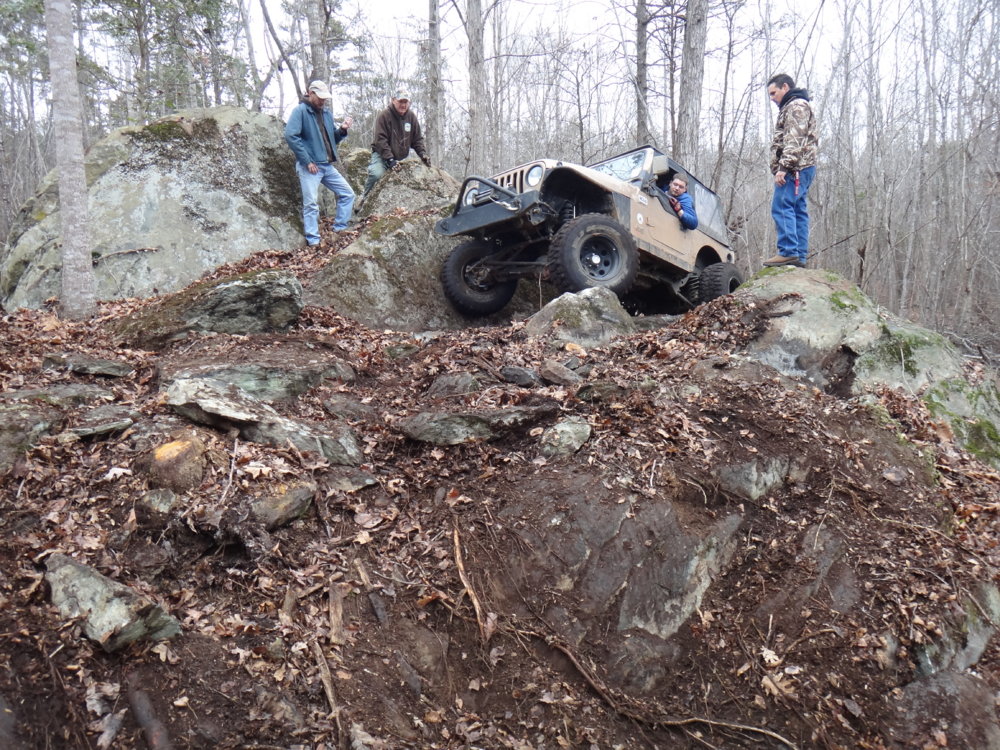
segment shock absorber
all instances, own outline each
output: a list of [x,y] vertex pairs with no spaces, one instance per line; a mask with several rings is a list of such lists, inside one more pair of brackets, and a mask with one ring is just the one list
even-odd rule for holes
[[560,223],[563,224],[575,218],[575,205],[571,202],[567,202],[562,207],[560,211]]

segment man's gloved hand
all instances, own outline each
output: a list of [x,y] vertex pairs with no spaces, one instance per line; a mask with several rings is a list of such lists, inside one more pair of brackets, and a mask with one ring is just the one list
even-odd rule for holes
[[389,170],[393,170],[397,167],[398,163],[395,158],[389,158],[386,162],[387,166]]
[[675,213],[681,213],[681,207],[679,201],[675,197],[668,195],[667,197],[670,204]]
[[426,167],[431,167],[431,161],[429,156],[425,156],[421,158]]

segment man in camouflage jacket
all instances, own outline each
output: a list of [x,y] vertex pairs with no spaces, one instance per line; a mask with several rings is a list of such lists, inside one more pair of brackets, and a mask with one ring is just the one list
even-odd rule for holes
[[808,255],[809,220],[806,197],[814,176],[818,157],[818,136],[816,119],[809,103],[809,96],[805,89],[796,88],[793,79],[785,74],[777,74],[768,81],[767,88],[769,99],[779,106],[779,110],[770,151],[770,166],[775,185],[771,211],[776,225],[777,243],[777,254],[763,262],[765,266],[791,265],[805,268]]

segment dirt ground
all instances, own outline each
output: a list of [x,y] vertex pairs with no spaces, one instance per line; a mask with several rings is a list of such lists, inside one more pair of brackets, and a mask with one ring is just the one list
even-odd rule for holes
[[[66,382],[97,382],[142,414],[133,428],[110,437],[72,440],[56,429],[0,480],[0,698],[12,711],[14,728],[0,724],[0,739],[21,748],[173,748],[814,748],[950,747],[948,714],[928,715],[894,746],[892,701],[917,674],[921,653],[947,633],[979,582],[996,580],[1000,475],[959,451],[915,399],[889,392],[878,394],[878,409],[787,382],[732,357],[767,321],[732,299],[721,299],[654,331],[600,350],[556,353],[593,381],[617,385],[614,398],[585,401],[576,386],[521,388],[489,378],[506,365],[536,368],[554,353],[520,335],[520,326],[464,330],[426,338],[363,329],[327,310],[308,307],[289,337],[348,360],[358,375],[351,383],[329,382],[275,408],[298,419],[329,420],[325,400],[347,392],[374,412],[351,421],[375,485],[345,492],[342,471],[313,454],[253,444],[177,418],[159,396],[157,372],[194,358],[239,361],[288,337],[220,335],[180,342],[159,353],[126,349],[107,338],[103,326],[146,302],[104,303],[101,326],[65,323],[48,311],[20,312],[1,318],[0,394]],[[564,592],[518,589],[545,581],[544,570],[513,572],[530,532],[544,539],[544,520],[525,491],[576,480],[583,498],[591,476],[621,475],[649,505],[669,494],[688,529],[732,513],[740,513],[740,542],[730,564],[674,639],[676,656],[653,689],[637,692],[604,664],[612,629],[608,612],[590,612],[582,641],[569,643],[545,613],[574,606]],[[428,401],[424,394],[437,375],[470,371],[489,384],[481,391],[433,406],[495,408],[552,399],[563,415],[583,416],[594,429],[591,440],[572,458],[540,459],[531,432],[468,445],[439,447],[406,440],[395,424]],[[107,654],[53,608],[43,576],[45,558],[59,550],[160,601],[183,624],[183,636]],[[193,429],[208,447],[204,479],[168,519],[145,518],[135,507],[148,482],[135,461],[173,429]],[[753,503],[733,495],[712,476],[718,462],[770,455],[794,456],[805,470]],[[319,487],[308,514],[271,532],[247,522],[246,503],[279,482],[309,476]],[[41,367],[50,352],[78,352],[130,362],[135,374],[114,380]],[[305,274],[335,248],[327,241],[315,256],[266,253],[239,268],[288,264]],[[995,692],[1000,686],[995,637],[976,668]],[[162,733],[151,737],[137,719],[144,701]],[[515,507],[527,532],[497,522]],[[71,426],[85,407],[68,407],[61,426]],[[900,648],[886,649],[889,632]]]

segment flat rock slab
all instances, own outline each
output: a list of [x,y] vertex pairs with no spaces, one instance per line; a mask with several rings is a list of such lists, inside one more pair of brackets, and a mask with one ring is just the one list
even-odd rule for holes
[[141,416],[139,412],[127,406],[118,404],[105,404],[89,410],[81,415],[66,431],[81,438],[96,437],[112,434],[127,429],[135,423]]
[[133,373],[134,369],[130,364],[121,361],[98,358],[78,353],[68,352],[70,353],[50,353],[43,356],[42,366],[49,369],[64,370],[72,373],[113,377],[124,377]]
[[503,409],[449,413],[425,411],[399,421],[398,428],[413,440],[440,445],[452,445],[494,439],[504,432],[535,424],[555,413],[557,407],[553,404],[534,407],[514,407]]
[[195,284],[181,292],[161,299],[156,303],[115,324],[111,332],[113,336],[140,348],[156,350],[187,336],[188,332],[215,332],[241,335],[284,330],[296,320],[303,307],[301,284],[292,273],[265,269],[217,281]]
[[173,382],[184,379],[210,379],[224,387],[232,385],[255,398],[265,401],[291,400],[326,381],[345,383],[353,382],[356,378],[355,370],[346,360],[333,352],[326,342],[292,341],[276,341],[263,347],[234,345],[223,363],[216,357],[211,359],[195,356],[174,361],[161,368],[159,382],[161,388],[167,389]]
[[108,390],[99,386],[85,383],[54,384],[45,388],[20,390],[0,393],[0,401],[37,401],[63,409],[70,408],[98,401],[109,401],[113,400],[113,394]]
[[317,424],[289,419],[281,416],[270,406],[255,399],[235,386],[223,386],[215,381],[191,378],[174,381],[167,390],[166,402],[181,414],[194,421],[223,429],[236,428],[243,439],[264,444],[282,446],[292,443],[298,450],[318,452],[334,464],[356,466],[362,462],[363,455],[353,432],[343,423]]

